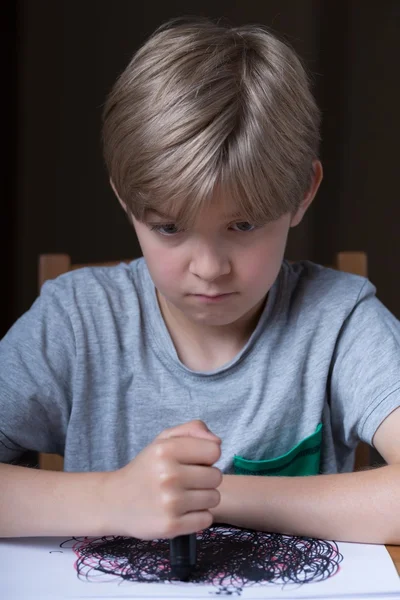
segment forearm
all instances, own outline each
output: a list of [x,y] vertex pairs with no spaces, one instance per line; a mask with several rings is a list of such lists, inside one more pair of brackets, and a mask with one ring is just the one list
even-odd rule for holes
[[103,513],[101,505],[102,501],[102,479],[105,473],[74,473],[54,472],[0,464],[0,537],[82,535],[100,535],[103,525],[99,518]]
[[358,542],[400,544],[400,463],[372,470],[354,473],[303,477],[266,477],[225,475],[220,487],[221,501],[218,507],[213,510],[214,521],[253,529],[334,540]]

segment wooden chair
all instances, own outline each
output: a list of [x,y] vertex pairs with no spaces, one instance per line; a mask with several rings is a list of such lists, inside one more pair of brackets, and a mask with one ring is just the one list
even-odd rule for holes
[[[70,256],[66,254],[44,254],[39,256],[38,275],[38,282],[39,290],[45,281],[52,279],[66,272],[88,266],[111,266],[119,264],[121,262],[130,262],[131,258],[123,261],[115,261],[99,263],[72,264]],[[334,268],[343,271],[367,277],[367,255],[363,252],[339,252],[335,258]],[[53,470],[63,470],[63,457],[53,454],[47,454],[39,453],[39,467],[44,469]],[[356,451],[355,470],[359,470],[370,466],[370,447],[364,443],[360,443]]]

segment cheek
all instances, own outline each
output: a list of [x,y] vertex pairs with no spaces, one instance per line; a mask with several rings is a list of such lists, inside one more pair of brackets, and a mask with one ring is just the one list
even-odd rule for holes
[[267,292],[274,282],[279,271],[280,265],[278,266],[268,258],[263,257],[255,260],[253,256],[253,259],[244,264],[241,271],[242,273],[242,286],[250,292],[250,294],[261,295]]
[[279,272],[284,254],[285,244],[280,241],[273,241],[278,243],[271,243],[271,241],[264,241],[248,252],[239,254],[240,268],[242,279],[245,283],[254,288],[264,288],[273,284]]
[[174,282],[178,282],[178,277],[180,265],[179,256],[177,256],[177,249],[169,247],[157,238],[153,233],[149,231],[145,225],[139,222],[135,222],[135,229],[141,248],[144,257],[152,279],[157,288],[161,290],[167,290],[174,286]]
[[179,277],[181,270],[181,262],[172,250],[160,245],[149,248],[142,247],[142,251],[153,280],[157,287],[166,289],[172,287]]

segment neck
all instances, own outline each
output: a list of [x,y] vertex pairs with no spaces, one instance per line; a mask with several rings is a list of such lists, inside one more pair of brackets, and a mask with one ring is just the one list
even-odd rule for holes
[[229,362],[237,355],[247,342],[256,327],[265,303],[264,299],[238,320],[230,324],[218,326],[205,325],[191,321],[178,309],[166,300],[164,296],[157,291],[157,297],[162,315],[181,362],[193,370],[213,370]]

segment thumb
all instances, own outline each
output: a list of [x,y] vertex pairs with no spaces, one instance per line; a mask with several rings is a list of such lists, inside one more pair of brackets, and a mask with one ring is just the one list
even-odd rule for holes
[[207,426],[203,421],[199,420],[193,420],[188,422],[172,428],[166,429],[158,436],[158,439],[165,439],[173,437],[182,437],[186,436],[207,439],[221,444],[221,439],[209,430]]

